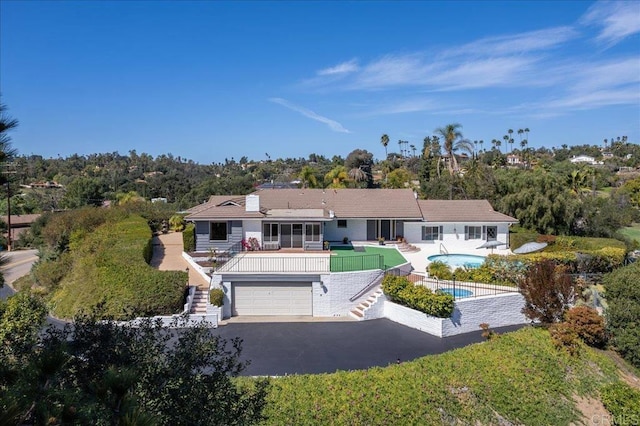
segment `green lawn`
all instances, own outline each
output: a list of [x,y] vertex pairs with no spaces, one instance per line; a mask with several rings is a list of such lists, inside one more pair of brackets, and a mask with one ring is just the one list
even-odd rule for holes
[[371,246],[363,246],[364,252],[360,251],[356,251],[350,246],[346,247],[335,247],[331,248],[332,257],[331,258],[331,272],[345,272],[374,269],[384,269],[397,266],[408,262],[396,249],[390,248]]
[[627,237],[640,243],[640,224],[635,224],[630,227],[621,228],[620,233]]

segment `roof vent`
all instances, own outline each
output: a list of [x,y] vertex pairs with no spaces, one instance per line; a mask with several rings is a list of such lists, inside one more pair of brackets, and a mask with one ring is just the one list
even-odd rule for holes
[[332,210],[330,210],[329,213],[329,217],[331,218],[335,218],[335,212]]

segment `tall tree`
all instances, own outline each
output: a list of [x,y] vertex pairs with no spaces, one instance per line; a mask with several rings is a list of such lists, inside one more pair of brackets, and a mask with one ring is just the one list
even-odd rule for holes
[[459,170],[458,162],[455,155],[455,151],[459,150],[463,150],[471,154],[473,152],[472,143],[468,140],[463,138],[461,130],[462,126],[456,122],[436,129],[435,132],[437,135],[441,136],[444,141],[444,149],[449,159],[448,168],[451,175],[457,174]]
[[8,133],[10,130],[15,129],[18,125],[18,121],[6,115],[6,106],[0,103],[0,163],[6,161],[11,158],[16,154],[16,150],[11,147],[11,139]]
[[385,160],[386,160],[388,156],[387,147],[389,143],[389,137],[387,134],[383,134],[381,137],[381,143],[383,146],[385,150]]
[[317,188],[317,180],[314,169],[310,166],[306,164],[301,170],[299,175],[303,188]]
[[328,172],[324,177],[325,181],[325,185],[329,188],[334,188],[334,189],[346,187],[345,182],[348,178],[348,174],[345,166],[337,166]]

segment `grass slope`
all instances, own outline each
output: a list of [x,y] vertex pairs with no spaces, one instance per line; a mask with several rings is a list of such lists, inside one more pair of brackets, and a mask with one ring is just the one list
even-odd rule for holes
[[634,240],[640,243],[640,224],[634,224],[633,226],[629,227],[622,228],[619,232],[626,237],[627,237],[632,240]]
[[57,317],[70,318],[82,312],[88,312],[101,305],[102,315],[122,319],[139,316],[177,313],[181,310],[187,274],[181,271],[158,271],[145,262],[144,253],[151,237],[151,231],[143,218],[138,216],[131,216],[112,223],[106,223],[71,246],[72,266],[51,299],[51,309]]
[[615,363],[604,354],[585,347],[578,357],[572,357],[554,347],[546,329],[526,328],[520,331],[503,335],[496,339],[435,356],[429,356],[410,362],[383,368],[373,368],[366,371],[338,372],[334,374],[290,376],[272,380],[265,414],[269,417],[264,424],[344,424],[352,425],[429,424],[490,424],[567,425],[580,419],[573,398],[576,394],[598,396],[599,389],[607,384],[619,381]]

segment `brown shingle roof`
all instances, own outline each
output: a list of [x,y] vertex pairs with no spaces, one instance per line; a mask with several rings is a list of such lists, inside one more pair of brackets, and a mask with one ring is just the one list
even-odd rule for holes
[[417,200],[425,220],[429,222],[504,222],[517,223],[518,220],[507,215],[495,211],[487,200]]
[[324,209],[328,211],[333,211],[336,218],[386,218],[409,219],[422,219],[413,191],[407,189],[266,189],[253,193],[260,197],[260,206],[268,210],[275,209]]
[[[421,219],[422,215],[411,190],[404,189],[264,189],[252,193],[259,196],[259,202],[262,213],[267,213],[272,210],[300,210],[309,209],[324,210],[327,218],[331,210],[337,218],[376,218]],[[252,217],[264,217],[261,213],[251,212],[244,212],[245,197],[233,195],[231,196],[212,196],[208,202],[189,209],[188,220],[227,217],[231,218]],[[240,205],[238,207],[223,205],[230,201]]]

